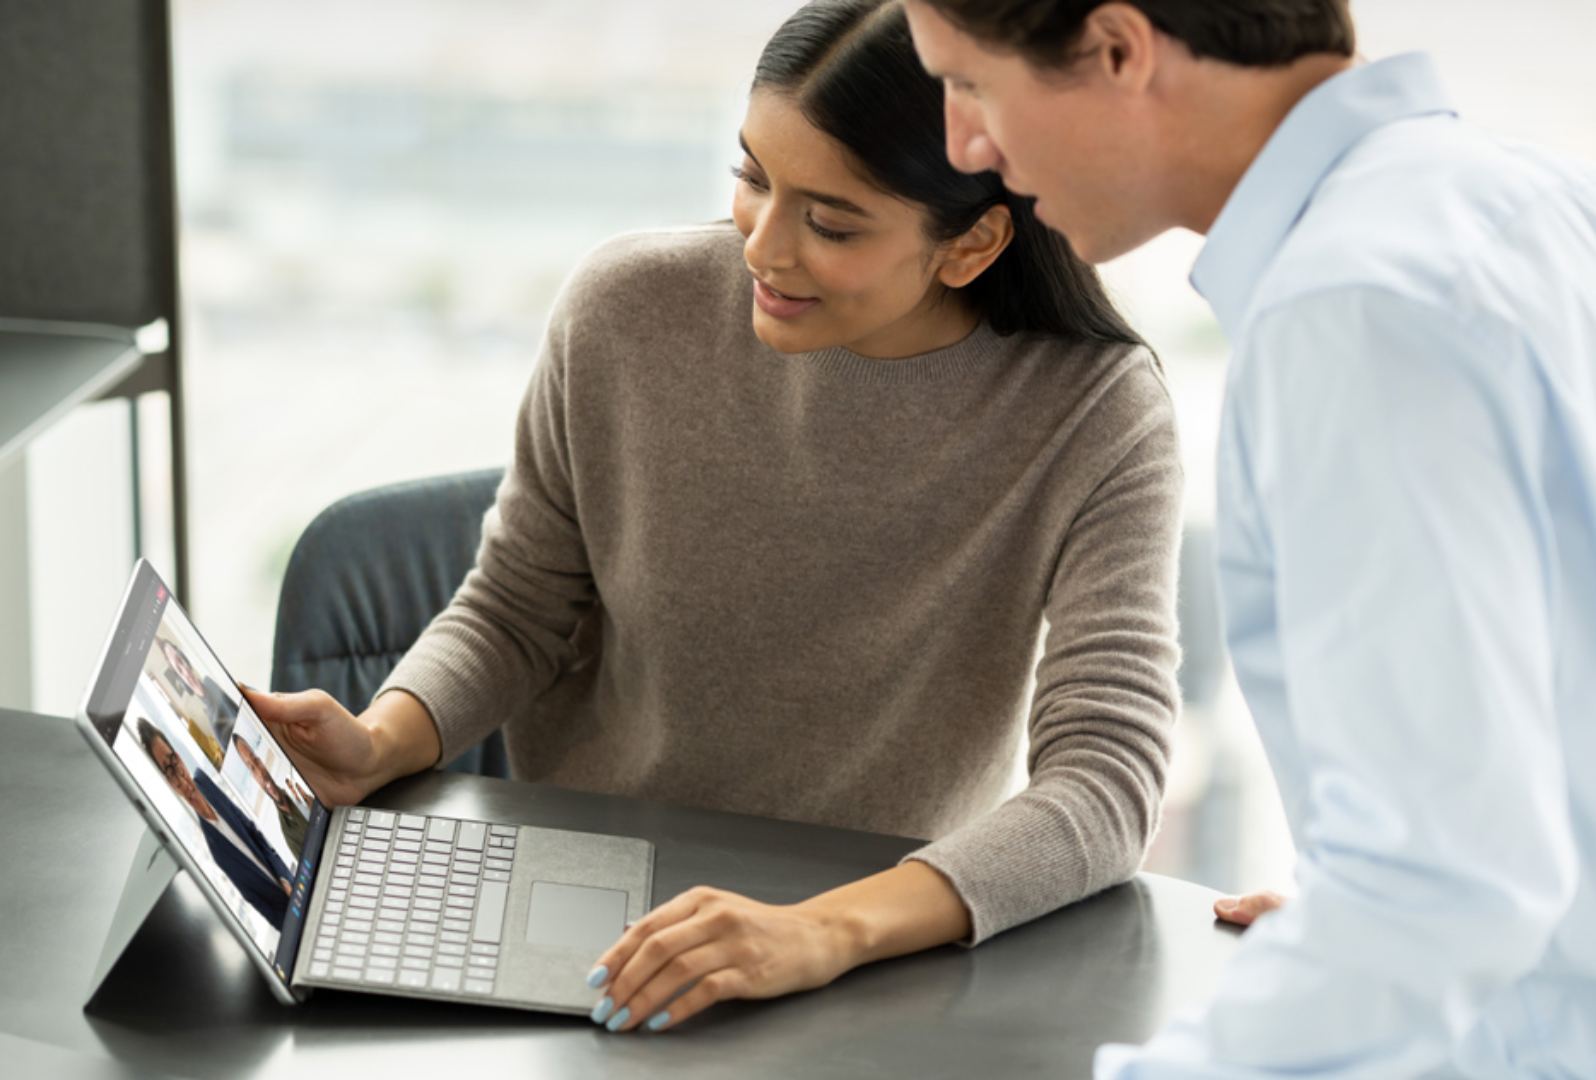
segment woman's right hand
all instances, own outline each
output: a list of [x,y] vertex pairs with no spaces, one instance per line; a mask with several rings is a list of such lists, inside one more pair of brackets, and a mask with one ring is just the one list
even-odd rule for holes
[[267,693],[243,688],[248,702],[284,748],[319,800],[326,806],[353,805],[401,773],[393,770],[374,709],[358,719],[323,690],[311,690],[293,694]]

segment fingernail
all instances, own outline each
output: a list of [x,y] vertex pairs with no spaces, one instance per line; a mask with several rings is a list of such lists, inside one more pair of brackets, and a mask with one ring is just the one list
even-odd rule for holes
[[610,1014],[614,1007],[613,999],[609,996],[605,996],[595,1006],[589,1015],[594,1024],[603,1024]]
[[608,1031],[615,1032],[628,1021],[631,1015],[629,1007],[622,1007],[605,1025]]
[[1222,898],[1216,902],[1216,907],[1220,910],[1229,912],[1237,909],[1239,905],[1237,899],[1227,898]]
[[609,977],[609,969],[604,965],[598,965],[589,973],[586,979],[587,985],[591,988],[597,988],[603,984]]
[[658,1031],[670,1022],[671,1017],[668,1011],[661,1011],[647,1021],[646,1026],[649,1031]]
[[246,692],[253,693],[259,693],[253,687],[241,681],[237,683],[237,684],[240,689]]

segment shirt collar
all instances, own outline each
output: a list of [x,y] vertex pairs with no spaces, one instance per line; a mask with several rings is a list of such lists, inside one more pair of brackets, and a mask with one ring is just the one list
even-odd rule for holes
[[1431,58],[1425,53],[1411,53],[1352,68],[1326,81],[1303,98],[1280,125],[1238,184],[1210,231],[1190,277],[1193,285],[1210,303],[1229,339],[1236,341],[1260,278],[1327,174],[1352,146],[1376,128],[1401,120],[1429,114],[1454,112]]

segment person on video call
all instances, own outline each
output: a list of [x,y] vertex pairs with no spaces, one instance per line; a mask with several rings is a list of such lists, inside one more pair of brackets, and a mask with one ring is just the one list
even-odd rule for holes
[[1596,1077],[1596,171],[1585,161],[1493,137],[1457,118],[1431,60],[1421,53],[1361,64],[1345,0],[909,0],[920,57],[946,85],[949,159],[967,171],[996,170],[1092,263],[1111,259],[1176,226],[1208,236],[1192,276],[1233,344],[1219,453],[1219,558],[1225,621],[1235,667],[1274,768],[1298,850],[1296,900],[1263,895],[1219,902],[1220,916],[1254,924],[1207,1006],[1170,1024],[1144,1048],[1108,1047],[1097,1056],[1100,1078],[1417,1077]]
[[157,644],[176,678],[176,687],[182,694],[196,698],[201,705],[214,734],[217,745],[224,748],[229,744],[240,706],[209,676],[201,676],[195,669],[185,653],[173,642],[165,638],[157,638]]
[[284,838],[297,864],[302,857],[308,826],[306,815],[284,789],[274,778],[246,740],[242,738],[235,738],[233,746],[278,813]]
[[[615,1030],[669,1028],[723,998],[766,998],[823,985],[859,964],[960,940],[971,945],[1133,876],[1156,829],[1178,696],[1174,589],[1183,487],[1174,413],[1159,365],[1115,311],[1097,278],[992,177],[963,176],[943,156],[942,88],[919,67],[899,2],[827,0],[805,6],[777,31],[758,62],[742,130],[732,223],[625,235],[585,258],[558,299],[516,431],[515,452],[471,576],[357,721],[324,694],[249,697],[325,802],[356,801],[391,778],[445,761],[503,723],[516,775],[582,789],[930,839],[899,866],[794,905],[770,905],[716,890],[695,889],[649,913],[598,961],[593,1019]],[[1029,713],[1029,785],[1005,802]]]
[[136,727],[141,744],[174,793],[188,805],[198,817],[209,852],[219,868],[236,887],[247,902],[275,927],[281,928],[285,919],[292,874],[257,827],[205,773],[192,774],[164,734],[146,719],[140,718]]

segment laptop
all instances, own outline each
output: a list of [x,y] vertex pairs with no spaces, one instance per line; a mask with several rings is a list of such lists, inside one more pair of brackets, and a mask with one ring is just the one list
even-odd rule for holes
[[584,979],[599,957],[651,904],[654,846],[639,839],[533,827],[515,823],[322,805],[154,570],[143,559],[137,564],[76,724],[143,817],[154,840],[189,874],[283,1003],[297,1003],[319,987],[576,1014],[587,1014],[594,1002]]

